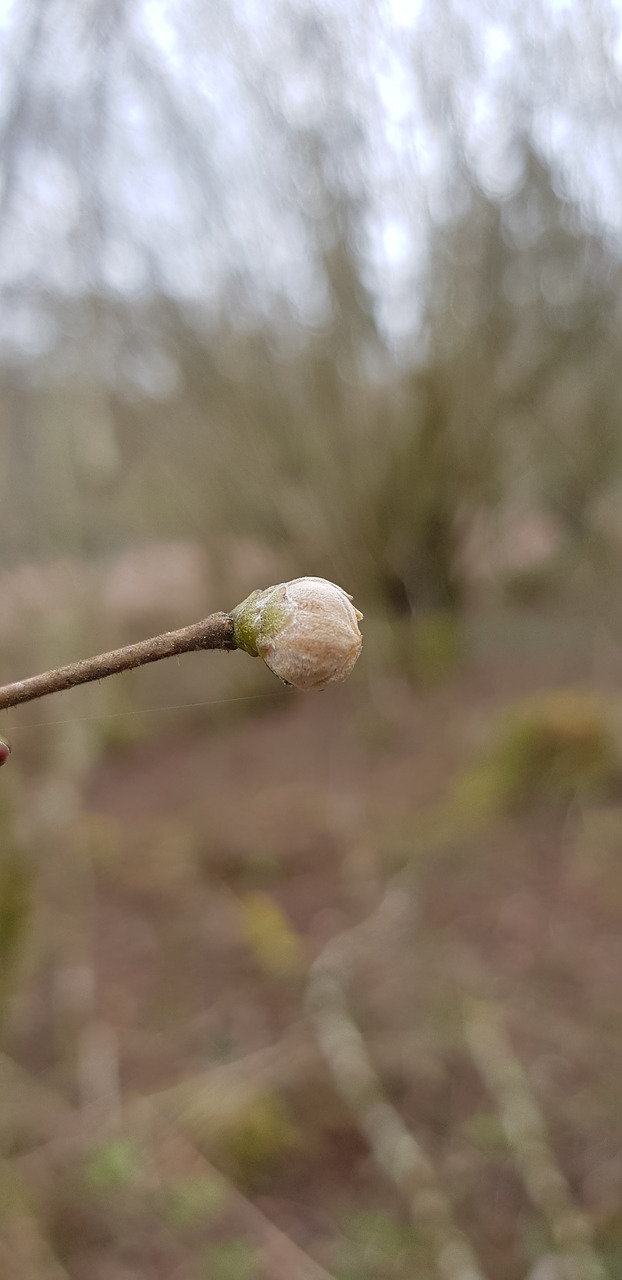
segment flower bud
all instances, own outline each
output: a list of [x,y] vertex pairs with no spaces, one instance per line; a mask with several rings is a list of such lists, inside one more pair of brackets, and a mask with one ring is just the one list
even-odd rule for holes
[[286,683],[303,690],[322,689],[332,683],[344,680],[350,673],[361,651],[362,639],[358,624],[363,615],[351,604],[351,597],[338,586],[320,577],[303,577],[262,590],[255,591],[231,613],[237,647],[254,656],[261,656],[273,673]]

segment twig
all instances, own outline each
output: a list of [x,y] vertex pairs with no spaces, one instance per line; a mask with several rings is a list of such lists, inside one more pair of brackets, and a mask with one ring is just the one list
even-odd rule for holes
[[369,944],[369,928],[377,924],[390,898],[386,894],[379,907],[363,924],[345,932],[326,946],[312,966],[308,989],[308,1006],[315,1025],[318,1041],[337,1088],[369,1145],[378,1164],[406,1201],[412,1221],[426,1230],[434,1250],[437,1271],[442,1280],[485,1280],[469,1242],[454,1221],[450,1202],[442,1187],[431,1162],[396,1110],[385,1097],[381,1081],[370,1059],[365,1043],[349,1009],[344,979],[359,943]]
[[175,631],[169,632],[102,654],[75,662],[0,688],[0,710],[5,709],[45,696],[166,658],[197,650],[233,650],[237,648],[234,638],[234,624],[230,615],[219,611],[201,621]]
[[344,680],[350,673],[361,651],[362,639],[358,624],[363,615],[354,607],[348,594],[339,586],[319,577],[307,576],[253,592],[229,614],[218,612],[190,626],[62,667],[0,688],[0,710],[166,658],[197,650],[242,650],[254,657],[262,656],[268,667],[285,683],[300,689],[324,689],[330,684]]
[[256,1051],[233,1062],[214,1067],[209,1071],[187,1078],[129,1104],[125,1116],[130,1118],[145,1105],[154,1106],[180,1129],[206,1145],[218,1133],[268,1089],[277,1089],[284,1086],[292,1087],[304,1080],[312,1078],[316,1068],[314,1046],[294,1029],[293,1033],[275,1044]]
[[606,1280],[607,1270],[592,1245],[590,1223],[580,1207],[574,1203],[569,1185],[556,1162],[548,1140],[545,1121],[524,1069],[514,1053],[503,1024],[503,1013],[494,1003],[470,1000],[465,1007],[465,1033],[475,1063],[498,1108],[507,1141],[526,1189],[533,1203],[546,1219],[564,1265],[563,1273],[567,1280]]
[[[184,1110],[170,1106],[175,1089],[136,1097],[127,1104],[118,1124],[95,1105],[77,1112],[60,1101],[63,1124],[57,1135],[35,1149],[6,1162],[14,1182],[16,1176],[27,1179],[27,1185],[38,1184],[40,1192],[57,1177],[58,1170],[68,1162],[85,1158],[94,1145],[119,1133],[132,1134],[141,1139],[145,1148],[161,1152],[169,1179],[173,1170],[194,1165],[225,1193],[223,1197],[256,1239],[271,1280],[335,1280],[330,1273],[281,1230],[220,1171],[209,1160],[201,1148],[205,1133]],[[259,1051],[231,1064],[230,1070],[244,1079],[257,1068],[274,1065],[275,1056],[271,1047],[270,1051]],[[228,1068],[217,1068],[203,1077],[203,1090],[208,1100],[213,1082],[219,1091],[223,1083],[222,1074]],[[277,1054],[284,1049],[286,1063],[291,1060],[286,1045],[273,1047]],[[68,1280],[66,1276],[50,1273],[49,1280]],[[5,1278],[0,1240],[0,1274]],[[36,1274],[36,1280],[48,1280],[47,1276]],[[205,1111],[212,1110],[209,1101]]]
[[201,1169],[215,1185],[221,1188],[227,1201],[258,1242],[266,1268],[271,1280],[334,1280],[330,1273],[282,1231],[219,1170],[207,1159],[191,1139],[183,1132],[169,1124],[167,1134],[162,1134],[162,1126],[165,1122],[164,1117],[158,1117],[153,1141],[159,1144],[167,1158],[167,1167],[182,1162]]

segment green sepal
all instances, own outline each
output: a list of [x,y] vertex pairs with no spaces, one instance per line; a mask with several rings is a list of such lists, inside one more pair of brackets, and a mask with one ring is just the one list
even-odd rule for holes
[[286,584],[279,584],[262,590],[255,590],[242,602],[232,610],[230,615],[233,621],[236,646],[252,656],[261,656],[267,642],[280,632],[290,619],[291,609],[286,603]]

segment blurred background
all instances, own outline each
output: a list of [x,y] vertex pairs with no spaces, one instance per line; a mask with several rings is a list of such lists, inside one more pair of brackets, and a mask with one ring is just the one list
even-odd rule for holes
[[0,1265],[5,1280],[598,1280],[622,1278],[622,607],[618,567],[622,548],[622,8],[614,0],[170,0],[3,0],[0,4],[0,652],[2,683],[231,608],[254,588],[313,573],[344,585],[364,613],[364,654],[346,686],[318,695],[296,695],[245,654],[194,654],[1,714],[0,727],[14,750],[0,777]]

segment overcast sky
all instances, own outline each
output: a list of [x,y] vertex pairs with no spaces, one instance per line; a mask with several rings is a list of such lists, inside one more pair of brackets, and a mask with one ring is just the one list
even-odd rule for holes
[[[584,221],[622,247],[622,4],[593,0],[509,0],[495,7],[473,0],[218,0],[0,0],[0,120],[3,177],[0,189],[0,284],[5,290],[5,341],[18,339],[21,303],[42,289],[75,294],[95,287],[131,298],[156,288],[215,307],[238,279],[259,308],[281,295],[303,323],[319,322],[326,302],[309,227],[322,216],[321,197],[301,162],[297,140],[314,131],[325,139],[336,186],[350,195],[361,215],[356,247],[383,324],[396,334],[417,324],[415,297],[425,271],[430,225],[456,215],[456,162],[463,155],[486,195],[505,199],[523,180],[516,135],[527,130],[554,168],[561,189],[579,201]],[[45,339],[30,329],[32,346]]]

